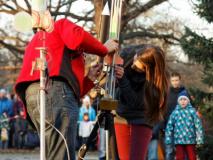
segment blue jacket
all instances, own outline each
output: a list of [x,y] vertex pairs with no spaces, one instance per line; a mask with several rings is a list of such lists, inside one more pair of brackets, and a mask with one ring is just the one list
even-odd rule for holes
[[175,144],[203,144],[204,142],[204,134],[202,125],[201,121],[197,115],[196,112],[196,110],[190,104],[183,108],[179,105],[177,105],[175,109],[172,113],[167,124],[165,135],[165,143],[168,144],[174,143]]
[[90,106],[88,110],[85,106],[83,106],[80,108],[79,115],[79,121],[83,121],[83,117],[84,113],[88,113],[89,117],[90,122],[91,121],[95,121],[96,117],[96,114],[95,109]]
[[5,112],[9,117],[13,116],[13,104],[12,100],[10,100],[7,98],[3,98],[1,99],[0,100],[0,115],[1,115]]

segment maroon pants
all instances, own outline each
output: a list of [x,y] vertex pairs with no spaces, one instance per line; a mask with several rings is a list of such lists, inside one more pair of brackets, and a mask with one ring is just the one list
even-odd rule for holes
[[145,160],[148,148],[149,143],[151,139],[152,133],[152,129],[144,125],[134,125],[120,124],[116,123],[115,126],[116,138],[118,151],[120,160]]
[[185,160],[185,155],[187,156],[188,160],[196,160],[196,154],[195,145],[178,145],[174,146],[176,147],[176,160]]

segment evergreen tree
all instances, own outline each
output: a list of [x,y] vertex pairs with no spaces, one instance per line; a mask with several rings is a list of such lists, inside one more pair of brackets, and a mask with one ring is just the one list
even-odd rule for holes
[[[204,37],[206,36],[199,35],[195,32],[194,32],[187,27],[185,29],[185,33],[180,40],[181,45],[184,51],[189,57],[189,58],[195,62],[203,65],[204,67],[204,72],[203,70],[204,76],[202,77],[204,83],[209,85],[209,86],[213,87],[213,35],[209,35],[212,37],[208,38]],[[197,149],[199,159],[204,160],[213,160],[212,156],[211,155],[211,149],[209,149],[213,147],[213,139],[212,141],[213,130],[209,127],[213,125],[213,104],[212,102],[213,98],[213,94],[211,93],[205,93],[198,90],[197,90],[195,86],[191,91],[195,96],[195,101],[197,102],[197,106],[199,106],[199,110],[202,114],[205,120],[205,126],[206,124],[205,133],[205,144],[201,147]],[[194,5],[196,5],[196,11],[199,16],[206,19],[208,23],[213,23],[213,0],[195,0],[199,3]]]
[[[185,33],[180,40],[181,45],[184,51],[189,57],[192,60],[200,64],[203,64],[204,68],[204,73],[203,82],[209,85],[209,86],[213,86],[213,35],[212,37],[208,39],[204,36],[199,35],[195,32],[193,32],[190,28],[186,27],[185,29]],[[198,4],[194,4],[196,5],[196,11],[199,16],[206,19],[209,23],[213,23],[213,1],[211,0],[197,0]]]

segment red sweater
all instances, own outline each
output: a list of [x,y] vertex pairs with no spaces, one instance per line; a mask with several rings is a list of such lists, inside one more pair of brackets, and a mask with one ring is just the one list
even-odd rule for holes
[[[48,64],[49,77],[63,77],[69,84],[73,89],[76,95],[81,97],[89,91],[93,86],[93,82],[86,77],[84,77],[84,63],[83,52],[89,53],[101,56],[105,56],[108,52],[107,48],[82,28],[73,23],[66,19],[62,19],[55,22],[53,32],[49,33],[45,33],[45,46],[47,47],[48,53],[46,57]],[[15,87],[16,92],[22,97],[28,84],[39,80],[39,71],[34,71],[32,76],[30,74],[32,67],[32,63],[35,59],[39,57],[39,50],[34,49],[43,46],[41,38],[42,38],[42,32],[37,32],[29,43],[26,48],[24,57],[23,61],[23,65]]]

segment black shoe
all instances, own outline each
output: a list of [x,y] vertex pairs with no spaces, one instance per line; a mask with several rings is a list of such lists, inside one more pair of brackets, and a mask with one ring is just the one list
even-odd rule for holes
[[106,157],[102,157],[100,158],[98,159],[100,160],[106,160]]

